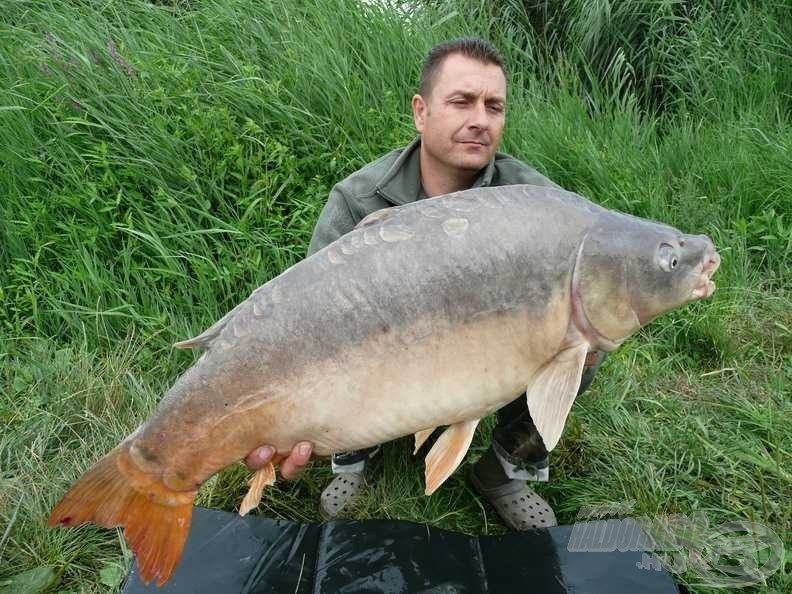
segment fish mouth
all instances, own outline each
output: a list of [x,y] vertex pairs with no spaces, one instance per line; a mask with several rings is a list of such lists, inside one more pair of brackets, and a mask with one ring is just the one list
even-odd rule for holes
[[705,299],[710,297],[714,292],[716,288],[715,284],[711,279],[714,274],[720,266],[721,259],[718,253],[713,251],[702,263],[702,268],[699,274],[699,282],[692,292],[692,299]]

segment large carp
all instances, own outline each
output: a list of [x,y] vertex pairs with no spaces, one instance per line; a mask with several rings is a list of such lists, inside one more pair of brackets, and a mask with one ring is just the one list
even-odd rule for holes
[[608,210],[572,193],[533,185],[475,189],[420,201],[369,215],[351,232],[267,282],[202,335],[176,346],[206,348],[204,355],[180,377],[160,403],[154,415],[84,475],[53,510],[49,524],[71,526],[90,521],[106,527],[125,526],[125,537],[137,556],[142,579],[166,583],[178,563],[190,526],[194,497],[202,482],[262,444],[273,444],[283,456],[300,440],[312,441],[319,455],[364,448],[414,433],[419,444],[438,426],[448,426],[426,457],[426,492],[431,495],[464,458],[478,421],[526,391],[530,413],[549,451],[557,444],[578,387],[588,350],[613,350],[640,327],[670,309],[713,294],[711,277],[721,261],[711,241],[703,235],[686,235],[669,226]]

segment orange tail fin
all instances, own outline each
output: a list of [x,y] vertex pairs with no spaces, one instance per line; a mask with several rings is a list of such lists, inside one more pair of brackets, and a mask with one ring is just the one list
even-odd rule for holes
[[104,527],[125,526],[124,535],[131,549],[136,553],[141,578],[146,584],[155,579],[160,587],[171,578],[181,558],[188,533],[190,529],[195,492],[176,492],[149,478],[141,480],[130,476],[127,449],[123,443],[102,459],[81,478],[56,506],[49,518],[48,525],[70,527],[89,521]]

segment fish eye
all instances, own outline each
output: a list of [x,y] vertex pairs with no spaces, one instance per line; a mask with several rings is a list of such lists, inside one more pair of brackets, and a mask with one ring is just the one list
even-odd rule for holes
[[679,263],[678,256],[674,247],[666,243],[660,245],[658,252],[658,263],[661,269],[666,272],[669,272],[675,269]]

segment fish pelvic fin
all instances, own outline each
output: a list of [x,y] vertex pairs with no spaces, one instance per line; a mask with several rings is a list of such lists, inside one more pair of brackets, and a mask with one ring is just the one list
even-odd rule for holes
[[186,540],[190,529],[195,492],[176,492],[153,479],[143,480],[133,476],[136,470],[130,468],[128,446],[122,443],[90,469],[66,494],[56,506],[48,519],[48,526],[70,527],[89,522],[108,528],[123,525],[125,539],[137,557],[140,577],[146,584],[156,579],[158,587],[164,585],[172,576],[181,558]]
[[460,422],[449,426],[437,440],[430,451],[425,460],[425,495],[432,495],[458,467],[467,452],[472,440],[479,419]]
[[550,451],[556,446],[561,436],[566,420],[579,388],[589,344],[585,342],[562,350],[542,368],[527,389],[527,402],[530,415],[544,443],[546,449]]
[[415,435],[415,446],[414,450],[413,455],[416,455],[421,447],[431,435],[438,427],[432,427],[416,432]]
[[259,505],[264,488],[275,483],[276,479],[275,465],[271,461],[255,473],[249,481],[249,489],[240,506],[239,515],[244,516]]

